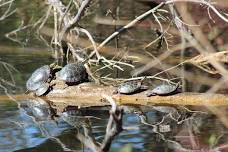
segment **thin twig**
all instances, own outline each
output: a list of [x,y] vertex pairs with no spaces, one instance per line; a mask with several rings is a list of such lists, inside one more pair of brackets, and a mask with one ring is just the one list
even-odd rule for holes
[[[150,14],[155,12],[156,10],[164,5],[164,3],[160,3],[159,5],[148,11],[137,17],[132,21],[117,31],[113,33],[100,44],[97,49],[99,50],[100,49],[111,40],[122,32],[132,27],[138,22],[146,17],[146,16],[150,15]],[[94,55],[95,52],[93,51],[90,55],[90,57]]]

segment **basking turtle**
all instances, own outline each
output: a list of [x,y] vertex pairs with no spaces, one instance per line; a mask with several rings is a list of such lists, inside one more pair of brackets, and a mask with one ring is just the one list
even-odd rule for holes
[[35,70],[27,81],[26,84],[26,88],[30,91],[34,91],[38,89],[43,83],[47,82],[50,76],[51,72],[51,70],[49,66],[47,65],[45,65]]
[[26,87],[28,91],[35,92],[36,95],[39,96],[43,95],[44,94],[48,91],[49,87],[49,84],[45,82],[48,82],[50,77],[51,77],[51,70],[50,66],[46,65],[43,66],[35,70],[27,81],[26,83]]
[[129,81],[124,83],[117,87],[115,91],[114,90],[115,95],[116,93],[125,94],[132,94],[138,92],[138,91],[147,89],[147,86],[143,86],[142,84],[142,80],[140,81]]
[[158,86],[151,90],[149,90],[145,93],[147,97],[149,97],[155,95],[163,96],[170,95],[176,93],[176,92],[180,85],[180,83],[175,84],[177,85],[165,84],[163,84]]
[[81,82],[87,81],[88,79],[88,74],[84,65],[82,62],[76,62],[78,63],[74,63],[68,64],[65,66],[58,72],[56,74],[57,79],[61,80],[67,83],[68,85],[73,84],[77,84]]

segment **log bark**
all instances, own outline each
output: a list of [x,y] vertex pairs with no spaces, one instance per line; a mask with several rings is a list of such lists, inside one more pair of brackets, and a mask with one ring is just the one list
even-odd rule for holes
[[[106,106],[111,105],[105,100],[103,96],[106,95],[111,96],[115,100],[118,105],[143,105],[147,106],[152,105],[174,105],[197,106],[228,106],[228,95],[218,94],[194,93],[186,92],[168,96],[157,96],[147,97],[143,92],[131,95],[113,94],[115,87],[109,86],[105,86],[97,85],[90,83],[83,83],[76,86],[69,86],[65,88],[57,88],[54,86],[53,90],[45,96],[41,98],[50,103],[53,108],[57,109],[58,112],[62,112],[64,108],[69,106],[84,107],[89,107]],[[17,100],[23,100],[31,98],[35,98],[27,95],[15,95],[11,97],[13,97]],[[7,96],[1,96],[0,99],[1,100],[7,99]]]
[[221,106],[228,105],[228,95],[218,94],[194,93],[187,92],[183,93],[179,93],[174,95],[168,96],[157,96],[147,97],[143,92],[131,95],[113,94],[115,87],[109,86],[101,86],[90,83],[85,83],[75,86],[70,86],[64,89],[54,88],[44,99],[49,101],[54,108],[61,112],[65,107],[70,106],[84,107],[97,106],[106,106],[110,103],[104,100],[103,95],[107,95],[112,97],[118,105],[146,105],[144,106],[153,105],[182,105],[189,106],[187,105],[198,106]]

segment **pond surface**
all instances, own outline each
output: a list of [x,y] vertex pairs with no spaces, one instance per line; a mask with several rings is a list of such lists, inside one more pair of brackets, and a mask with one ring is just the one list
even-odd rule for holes
[[[36,110],[34,105],[29,105],[30,101],[22,101],[2,100],[0,97],[0,152],[18,151],[22,152],[31,151],[35,152],[66,151],[91,151],[82,144],[76,137],[77,133],[83,133],[84,126],[87,126],[92,132],[92,134],[97,142],[102,142],[105,135],[106,126],[109,118],[109,108],[101,109],[87,109],[81,112],[79,111],[75,114],[65,114],[52,120],[51,114],[47,113],[43,115],[36,115]],[[207,150],[211,148],[215,148],[223,145],[227,146],[228,137],[227,136],[228,132],[219,119],[214,115],[209,113],[193,112],[186,112],[186,109],[178,110],[179,116],[176,115],[177,113],[173,107],[170,108],[175,111],[170,116],[166,113],[161,112],[161,108],[149,107],[139,107],[144,110],[144,114],[147,118],[147,123],[142,123],[140,114],[136,114],[138,107],[125,107],[125,113],[123,119],[123,126],[129,128],[121,132],[112,143],[110,152],[111,151],[183,151],[187,149],[192,149],[200,151]],[[9,63],[18,69],[19,72],[14,74],[17,86],[12,93],[18,94],[25,92],[25,82],[33,70],[42,65],[51,63],[52,59],[48,56],[35,54],[34,52],[12,53],[5,53],[1,53],[1,61]],[[148,124],[155,124],[161,122],[161,123],[155,128]],[[2,77],[6,76],[8,74],[3,72]],[[166,117],[162,123],[162,117]],[[4,96],[4,91],[0,93]]]
[[[33,4],[27,0],[15,1],[18,11],[11,16],[0,22],[0,152],[10,152],[14,151],[23,152],[52,152],[75,151],[92,151],[83,144],[85,141],[80,140],[75,136],[80,135],[85,135],[86,132],[91,131],[90,138],[94,138],[97,142],[102,143],[105,136],[106,128],[109,118],[109,107],[84,109],[70,113],[65,113],[58,117],[54,117],[45,102],[39,100],[37,101],[26,100],[20,101],[15,101],[5,98],[6,93],[15,94],[21,94],[25,92],[25,83],[28,78],[35,69],[43,65],[52,63],[51,53],[47,51],[46,47],[43,42],[35,36],[34,29],[29,26],[29,30],[21,30],[18,35],[14,35],[20,41],[20,45],[5,38],[6,33],[16,29],[21,25],[21,20],[23,20],[25,25],[36,22],[42,16],[46,13],[46,4],[39,0],[35,0]],[[182,107],[136,107],[128,106],[124,107],[123,125],[125,129],[113,140],[110,151],[130,152],[132,151],[139,152],[164,152],[175,151],[179,152],[186,151],[200,152],[211,151],[228,151],[228,130],[223,124],[217,116],[207,111],[206,107],[191,107],[194,112]],[[113,3],[119,3],[122,1],[113,1],[109,3],[100,0],[99,5],[92,5],[92,7],[103,6],[99,8],[96,15],[88,13],[88,15],[81,24],[91,32],[96,39],[96,42],[101,42],[114,31],[116,27],[99,23],[98,17],[106,17],[108,8],[115,10]],[[120,36],[122,38],[118,47],[123,48],[130,52],[127,47],[142,53],[142,47],[146,42],[148,43],[157,38],[155,29],[151,30],[150,24],[146,24],[142,25],[148,28],[143,28],[138,25],[134,28],[134,31],[128,31]],[[128,21],[133,19],[150,8],[146,1],[141,3],[135,1],[125,0],[125,3],[121,3],[121,8],[127,8],[120,12],[120,19],[127,19]],[[44,108],[40,109],[39,103],[44,103]],[[148,49],[149,53],[151,48],[157,49],[156,45]],[[113,41],[111,43],[115,48],[116,46]],[[135,46],[142,46],[139,49]],[[96,16],[97,20],[92,19]],[[93,20],[92,25],[89,21]],[[50,21],[51,27],[53,21]],[[0,10],[1,14],[4,11]],[[226,108],[226,112],[228,107],[222,107]]]

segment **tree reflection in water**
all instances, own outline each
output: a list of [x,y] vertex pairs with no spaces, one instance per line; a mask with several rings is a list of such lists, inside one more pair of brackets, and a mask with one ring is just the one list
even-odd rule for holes
[[[67,110],[57,117],[53,115],[53,110],[50,110],[48,104],[40,99],[37,101],[33,100],[29,102],[27,101],[20,105],[21,107],[26,110],[29,115],[34,118],[34,122],[38,125],[43,135],[56,143],[65,151],[74,151],[75,145],[77,149],[89,149],[98,152],[107,151],[115,149],[115,145],[118,144],[118,149],[126,144],[130,143],[138,145],[143,144],[142,147],[144,151],[150,150],[151,151],[163,150],[168,149],[176,151],[200,151],[221,150],[227,148],[228,144],[221,136],[221,143],[216,140],[213,145],[209,145],[202,143],[203,139],[200,135],[204,125],[201,123],[211,115],[200,111],[191,111],[185,107],[153,106],[117,106],[113,100],[109,97],[105,97],[113,104],[110,111],[108,107],[96,107],[84,108],[70,107],[65,109]],[[74,128],[71,127],[64,131],[68,133],[63,139],[63,135],[57,136],[51,133],[51,130],[47,124],[50,120],[55,123],[57,127],[62,126],[62,120]],[[79,144],[76,138],[84,145],[83,148],[76,146]],[[213,135],[217,135],[216,131]]]

